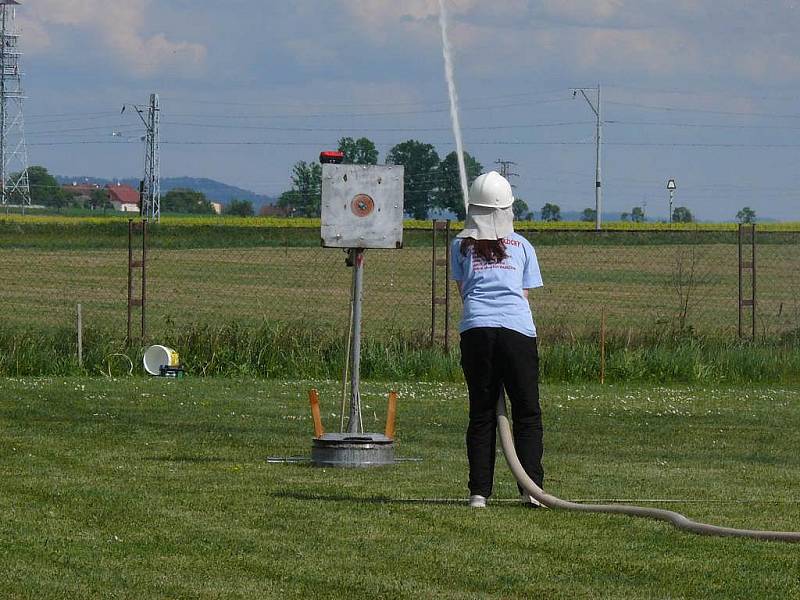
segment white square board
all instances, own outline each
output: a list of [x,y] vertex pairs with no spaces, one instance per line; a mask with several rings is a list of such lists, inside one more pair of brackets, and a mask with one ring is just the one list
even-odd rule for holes
[[322,174],[321,238],[323,247],[352,248],[402,248],[403,218],[404,167],[395,165],[380,166],[374,165],[324,164]]

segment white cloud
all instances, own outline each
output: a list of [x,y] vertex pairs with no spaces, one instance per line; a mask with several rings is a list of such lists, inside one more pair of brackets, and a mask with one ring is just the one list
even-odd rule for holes
[[625,0],[572,0],[568,1],[560,0],[540,0],[539,3],[544,13],[554,18],[567,19],[572,21],[595,22],[599,20],[605,20],[618,15],[625,7]]
[[205,62],[207,51],[204,45],[191,42],[170,40],[163,32],[147,36],[142,31],[147,22],[146,16],[150,11],[151,0],[127,0],[123,2],[109,2],[105,0],[40,0],[35,4],[27,5],[19,11],[20,21],[25,30],[25,47],[30,53],[44,52],[54,44],[55,38],[69,28],[84,30],[101,41],[120,62],[142,77],[164,70],[177,70],[187,73],[193,73],[201,70]]
[[[610,71],[613,76],[644,74],[682,77],[706,74],[723,78],[732,73],[754,82],[792,83],[800,78],[800,43],[794,34],[788,34],[777,43],[776,32],[795,31],[800,19],[800,10],[795,2],[775,2],[763,9],[747,3],[734,3],[727,11],[720,11],[713,0],[512,0],[490,3],[477,0],[446,0],[451,17],[451,39],[461,67],[473,75],[485,75],[501,64],[509,70],[562,65],[566,71],[580,76],[589,73],[602,77]],[[377,45],[400,44],[426,51],[438,43],[438,0],[410,0],[403,2],[384,0],[339,0],[339,5],[352,15],[363,35]]]

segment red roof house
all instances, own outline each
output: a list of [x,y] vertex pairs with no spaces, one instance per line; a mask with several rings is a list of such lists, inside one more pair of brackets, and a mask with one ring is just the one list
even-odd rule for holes
[[125,212],[139,212],[139,204],[140,202],[139,191],[127,185],[120,184],[108,185],[109,199],[115,210]]

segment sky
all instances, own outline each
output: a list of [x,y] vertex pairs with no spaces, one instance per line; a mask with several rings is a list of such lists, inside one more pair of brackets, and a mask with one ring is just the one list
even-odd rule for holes
[[[392,145],[412,138],[434,145],[442,157],[454,149],[436,0],[228,0],[22,0],[17,12],[23,55],[26,133],[30,162],[61,176],[141,177],[144,158],[143,127],[134,110],[120,112],[122,105],[145,105],[154,91],[161,99],[162,177],[207,177],[275,196],[288,188],[292,164],[299,160],[314,161],[322,149],[334,149],[340,136],[368,137],[377,143],[381,162]],[[641,205],[652,220],[667,218],[667,180],[676,180],[675,206],[687,206],[700,220],[732,220],[739,209],[750,205],[760,217],[800,221],[800,2],[781,0],[447,0],[465,147],[488,170],[498,160],[513,161],[515,193],[536,212],[548,201],[567,211],[594,207],[595,116],[587,102],[571,89],[601,87],[604,144],[602,160],[604,211],[619,213]]]

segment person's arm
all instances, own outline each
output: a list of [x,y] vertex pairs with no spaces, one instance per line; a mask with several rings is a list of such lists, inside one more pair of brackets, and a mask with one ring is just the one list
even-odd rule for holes
[[542,287],[543,283],[541,274],[536,254],[532,245],[526,243],[526,259],[522,281],[523,293],[526,299],[528,298],[528,293],[530,289]]
[[523,294],[526,300],[527,299],[529,298],[529,289],[523,289]]

